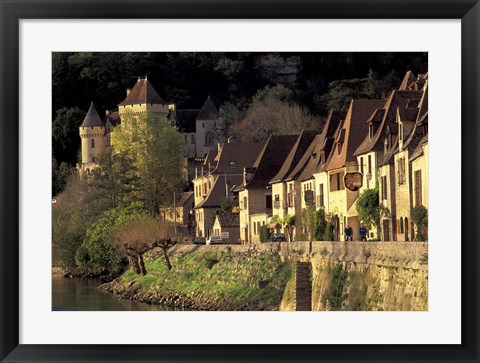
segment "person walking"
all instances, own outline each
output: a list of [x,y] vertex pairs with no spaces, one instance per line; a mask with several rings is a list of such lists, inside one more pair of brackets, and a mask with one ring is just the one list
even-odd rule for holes
[[345,240],[346,241],[353,241],[353,229],[347,224],[344,230]]
[[364,225],[362,221],[359,228],[359,237],[360,241],[367,241],[368,230],[367,229]]

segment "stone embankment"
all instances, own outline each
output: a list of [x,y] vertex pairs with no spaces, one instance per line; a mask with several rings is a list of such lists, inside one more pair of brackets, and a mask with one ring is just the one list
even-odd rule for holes
[[[226,245],[212,246],[178,245],[171,249],[170,254],[177,261],[172,276],[164,271],[155,276],[155,284],[151,285],[151,276],[129,280],[124,276],[101,286],[103,290],[111,292],[122,298],[157,304],[164,304],[186,310],[394,310],[428,310],[428,243],[422,242],[307,242],[264,243],[255,245]],[[176,289],[177,284],[184,285],[197,278],[203,289]],[[200,271],[194,267],[206,259],[214,259],[214,266]],[[275,308],[275,299],[265,300],[265,296],[276,295],[283,294]],[[242,291],[241,298],[228,298],[231,291]],[[154,256],[150,258],[152,266],[158,266],[163,263]],[[285,273],[293,265],[292,272]],[[260,297],[257,292],[266,294]],[[185,266],[185,261],[192,263]],[[279,273],[282,278],[277,281]]]

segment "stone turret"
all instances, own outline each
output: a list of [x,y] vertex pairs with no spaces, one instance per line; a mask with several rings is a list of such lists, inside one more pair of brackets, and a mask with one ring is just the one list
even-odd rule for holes
[[105,137],[106,133],[106,129],[93,103],[92,102],[83,122],[79,128],[79,132],[81,139],[81,144],[82,158],[81,163],[77,165],[81,175],[88,174],[92,171],[92,169],[98,166],[98,158],[105,153],[106,149]]

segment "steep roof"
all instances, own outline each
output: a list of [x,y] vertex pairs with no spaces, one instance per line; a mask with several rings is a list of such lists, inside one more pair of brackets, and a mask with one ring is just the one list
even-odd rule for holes
[[[414,99],[420,99],[422,95],[422,91],[398,91],[394,90],[389,96],[383,107],[382,118],[380,123],[376,129],[374,135],[370,138],[368,130],[363,135],[364,139],[355,151],[353,155],[358,155],[367,153],[373,150],[381,150],[383,146],[382,142],[385,135],[385,126],[396,124],[396,116],[398,108],[405,108],[409,100]],[[416,111],[405,110],[405,113],[413,113]],[[369,117],[369,123],[377,121]],[[418,109],[414,108],[418,111]]]
[[264,188],[268,186],[270,180],[278,173],[290,151],[297,140],[298,135],[271,135],[258,156],[253,166],[255,171],[252,177],[243,188]]
[[312,178],[314,173],[322,171],[333,146],[333,137],[337,129],[341,122],[345,117],[347,112],[345,111],[340,111],[332,110],[329,114],[322,132],[316,136],[302,158],[289,176],[290,179],[296,179],[299,181],[307,180]]
[[405,90],[409,89],[409,88],[416,79],[416,78],[412,71],[408,70],[410,71],[407,71],[403,79],[399,88],[399,90]]
[[240,217],[238,213],[228,213],[230,214],[224,213],[216,214],[219,221],[221,227],[239,227],[240,225]]
[[420,140],[417,146],[414,151],[413,151],[409,160],[410,162],[414,160],[423,155],[423,146],[427,144],[428,142],[428,134],[427,134]]
[[317,133],[313,131],[302,131],[289,153],[282,166],[276,175],[271,179],[269,183],[272,184],[284,180],[288,179],[290,174],[304,155],[307,150],[311,144]]
[[170,117],[174,118],[176,122],[176,126],[178,127],[180,132],[187,133],[194,133],[196,130],[196,124],[195,122],[200,111],[200,109],[177,109]]
[[[383,100],[352,100],[344,120],[342,126],[337,129],[335,136],[335,142],[330,155],[330,159],[326,167],[326,170],[331,170],[343,167],[345,167],[347,162],[356,160],[353,154],[362,141],[364,137],[368,132],[368,125],[366,121],[377,108],[381,108],[385,101]],[[342,145],[340,153],[334,151],[340,142]]]
[[217,208],[221,207],[222,203],[226,197],[228,188],[229,193],[233,185],[241,185],[243,181],[243,175],[237,174],[232,175],[226,174],[228,175],[214,175],[214,182],[212,187],[207,195],[204,200],[197,204],[195,208],[200,208],[213,207]]
[[130,91],[124,101],[119,104],[119,106],[139,104],[160,104],[165,105],[167,104],[159,95],[148,80],[147,78],[143,79],[139,78],[135,85]]
[[178,201],[176,205],[177,207],[181,207],[184,206],[193,195],[193,191],[188,191],[190,192],[185,192],[182,194],[182,198]]
[[92,101],[89,109],[81,125],[81,127],[94,127],[99,126],[104,127],[104,124],[101,119]]
[[219,113],[217,109],[211,99],[208,95],[207,99],[199,113],[197,117],[197,120],[211,120],[218,119],[219,115]]
[[113,126],[116,126],[120,124],[121,123],[121,119],[118,111],[115,111],[111,112],[107,115],[106,116],[105,123],[108,122]]
[[263,144],[257,143],[224,143],[219,154],[218,153],[216,168],[211,172],[214,174],[243,174],[244,167],[249,167],[253,165],[261,150],[262,150]]

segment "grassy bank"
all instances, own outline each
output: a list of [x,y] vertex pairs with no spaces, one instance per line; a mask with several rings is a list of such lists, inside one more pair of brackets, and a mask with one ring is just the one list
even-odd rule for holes
[[171,258],[173,267],[170,271],[166,268],[163,256],[157,252],[152,252],[146,256],[146,263],[147,275],[137,275],[130,269],[114,281],[108,284],[102,285],[103,289],[117,294],[123,298],[128,298],[153,303],[162,303],[187,309],[204,310],[278,310],[284,292],[285,286],[291,275],[291,268],[289,264],[282,262],[277,254],[249,251],[236,252],[226,249],[200,249],[193,251],[183,251],[179,248],[173,252]]

